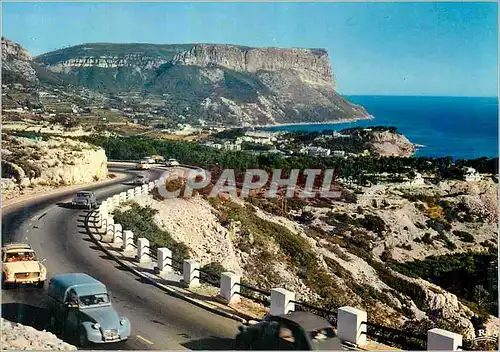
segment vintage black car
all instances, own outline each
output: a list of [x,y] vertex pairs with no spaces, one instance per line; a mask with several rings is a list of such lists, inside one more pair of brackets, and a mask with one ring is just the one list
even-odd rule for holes
[[299,311],[289,313],[285,315],[274,316],[270,315],[252,325],[243,325],[239,327],[240,333],[236,336],[235,343],[235,349],[240,350],[344,350],[336,333],[334,328],[328,321],[323,318],[308,312]]

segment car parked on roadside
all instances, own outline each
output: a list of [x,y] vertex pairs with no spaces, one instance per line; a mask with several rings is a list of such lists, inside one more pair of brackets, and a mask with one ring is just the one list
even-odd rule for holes
[[90,210],[91,209],[97,207],[97,201],[96,196],[94,192],[86,191],[80,191],[75,195],[71,203],[73,207],[84,207]]
[[118,342],[127,340],[131,333],[131,324],[127,318],[119,316],[112,304],[106,287],[103,283],[84,273],[70,273],[53,276],[50,280],[48,289],[49,303],[49,318],[50,328],[58,334],[76,341],[80,347],[85,347],[92,343],[99,344]]
[[235,349],[240,350],[344,350],[333,326],[325,319],[309,312],[298,311],[276,316],[270,315],[266,317],[261,321],[250,325],[241,325],[239,328],[240,331],[235,340]]
[[34,250],[27,243],[7,243],[2,248],[2,285],[4,289],[11,285],[22,284],[34,284],[41,288],[43,287],[46,279],[47,272],[46,267],[42,264],[44,260],[39,261]]
[[165,162],[165,166],[169,167],[173,167],[178,166],[181,164],[175,159],[169,159]]

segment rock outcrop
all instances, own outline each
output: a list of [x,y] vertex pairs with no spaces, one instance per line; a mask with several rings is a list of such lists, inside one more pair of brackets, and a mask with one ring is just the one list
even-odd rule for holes
[[164,115],[177,117],[188,123],[197,123],[201,120],[208,124],[232,126],[244,126],[307,122],[330,122],[363,119],[370,116],[364,108],[353,104],[335,92],[334,80],[328,53],[321,49],[258,48],[221,44],[162,45],[146,44],[118,44],[94,43],[67,48],[44,54],[34,60],[44,68],[59,74],[69,82],[103,92],[142,91],[161,95],[165,101]]
[[[107,158],[103,149],[80,142],[69,139],[56,137],[45,140],[36,140],[2,134],[2,142],[4,151],[2,161],[2,178],[10,178],[14,180],[18,188],[42,186],[55,186],[88,183],[106,179],[108,174],[107,165]],[[2,189],[12,189],[12,182],[2,182]]]
[[55,335],[49,332],[36,330],[32,327],[23,325],[19,323],[11,322],[2,318],[1,321],[1,342],[2,350],[78,350],[75,346],[68,344],[61,340]]
[[409,157],[413,155],[416,150],[416,146],[409,141],[407,137],[401,134],[397,133],[393,133],[389,131],[383,131],[381,132],[374,132],[372,133],[370,142],[368,144],[371,151],[373,153],[380,156],[398,156]]
[[28,83],[35,84],[39,82],[35,71],[32,65],[32,56],[22,46],[7,39],[2,38],[2,82],[4,83],[15,81],[18,83]]

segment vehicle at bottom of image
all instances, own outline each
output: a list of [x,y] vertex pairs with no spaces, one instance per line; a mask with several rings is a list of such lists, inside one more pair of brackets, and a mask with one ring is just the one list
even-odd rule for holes
[[106,286],[96,279],[84,273],[69,273],[54,276],[50,279],[48,288],[49,304],[49,321],[51,329],[56,333],[76,341],[79,347],[84,347],[93,344],[101,344],[126,341],[131,333],[131,323],[126,317],[120,317],[112,305]]
[[240,350],[344,350],[333,326],[325,319],[314,314],[307,312],[298,311],[289,313],[285,315],[267,316],[263,320],[250,325],[241,325],[235,340],[235,349]]
[[71,203],[72,207],[83,207],[89,209],[95,208],[97,205],[97,201],[96,196],[94,192],[86,191],[81,191],[76,194],[73,199]]
[[46,279],[47,271],[45,266],[38,259],[35,252],[30,245],[23,243],[11,243],[9,244],[5,244],[2,248],[2,287],[5,289],[12,285],[25,284],[34,284],[41,288],[43,287]]

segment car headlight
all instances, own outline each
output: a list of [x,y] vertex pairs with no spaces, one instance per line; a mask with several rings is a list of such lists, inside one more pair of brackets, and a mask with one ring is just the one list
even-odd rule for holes
[[99,329],[100,328],[100,324],[99,323],[95,323],[91,326],[95,329]]
[[120,321],[120,325],[123,326],[125,325],[125,319],[122,318]]

